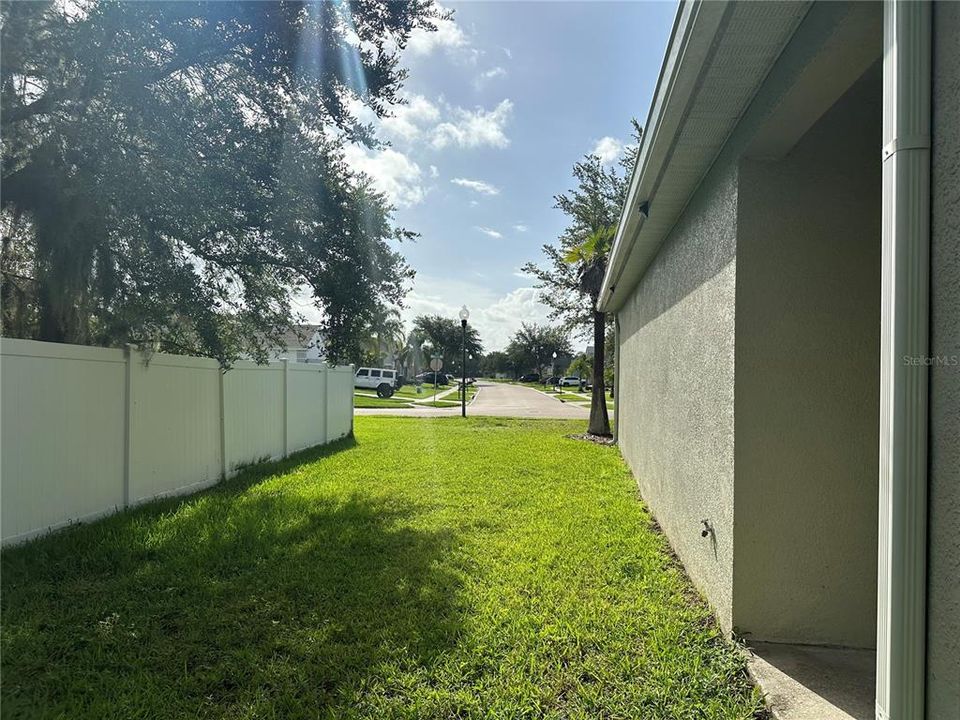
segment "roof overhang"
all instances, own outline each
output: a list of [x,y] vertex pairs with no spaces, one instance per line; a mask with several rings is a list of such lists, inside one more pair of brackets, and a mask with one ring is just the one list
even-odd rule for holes
[[741,2],[701,0],[681,0],[645,127],[637,164],[632,174],[627,200],[622,211],[602,288],[600,309],[611,312],[619,309],[646,270],[729,137],[773,65],[810,8],[811,2]]

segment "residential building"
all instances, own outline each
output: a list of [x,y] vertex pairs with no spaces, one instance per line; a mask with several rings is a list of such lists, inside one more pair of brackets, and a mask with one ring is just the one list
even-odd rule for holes
[[323,361],[324,341],[319,325],[303,324],[285,332],[283,340],[284,348],[274,348],[271,353],[270,362],[275,362],[283,359],[287,359],[292,362],[319,362]]
[[[960,3],[710,2],[681,1],[603,285],[602,308],[616,316],[616,429],[618,442],[643,495],[694,582],[712,605],[724,630],[742,637],[758,652],[752,665],[781,717],[956,720],[960,713],[960,197]],[[791,693],[790,703],[778,702],[779,691]]]

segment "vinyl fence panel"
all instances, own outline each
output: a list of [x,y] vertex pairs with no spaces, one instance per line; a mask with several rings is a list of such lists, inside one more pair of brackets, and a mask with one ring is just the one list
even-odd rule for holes
[[265,367],[242,361],[224,373],[214,360],[156,353],[148,356],[134,349],[106,349],[0,338],[0,533],[3,544],[20,541],[73,522],[91,519],[160,496],[191,492],[234,474],[241,466],[335,440],[352,432],[353,369],[283,362]]
[[0,364],[0,530],[4,539],[25,536],[38,529],[63,525],[69,520],[89,519],[123,506],[125,401],[124,384],[126,363],[123,350],[96,348],[2,339]]
[[207,359],[155,354],[148,362],[132,362],[130,369],[130,455],[129,502],[135,503],[159,496],[187,492],[215,483],[222,475],[220,437],[220,370],[217,362]]
[[333,375],[335,371],[320,370],[318,365],[290,363],[288,367],[287,385],[288,421],[288,452],[293,452],[317,444],[315,438],[319,437],[327,439],[326,417],[327,413],[327,374]]
[[327,407],[328,441],[334,440],[348,436],[353,433],[353,405],[354,377],[352,367],[331,369],[328,380],[328,398]]
[[[284,371],[282,365],[258,366],[253,363],[242,361],[223,374],[224,420],[226,461],[225,466],[228,475],[245,465],[269,459],[275,459],[284,456]],[[312,444],[323,442],[322,436],[317,436]]]

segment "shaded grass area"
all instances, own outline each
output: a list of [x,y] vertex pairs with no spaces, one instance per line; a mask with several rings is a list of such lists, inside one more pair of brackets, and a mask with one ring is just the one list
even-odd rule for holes
[[185,499],[163,501],[5,551],[2,557],[2,713],[4,717],[142,718],[749,718],[760,705],[738,654],[723,638],[656,531],[616,450],[563,437],[582,430],[582,422],[494,419],[357,417],[356,438],[279,463],[251,468],[234,480]]

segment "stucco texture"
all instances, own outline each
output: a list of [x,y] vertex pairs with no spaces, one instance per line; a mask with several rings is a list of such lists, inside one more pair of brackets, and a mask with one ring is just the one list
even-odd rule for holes
[[930,356],[946,358],[947,364],[930,367],[929,550],[928,593],[927,712],[928,720],[954,720],[960,717],[960,367],[956,363],[960,357],[960,55],[957,51],[960,34],[960,3],[934,3],[934,26],[932,147],[931,304]]
[[878,62],[812,127],[784,158],[776,161],[743,161],[740,174],[737,245],[735,428],[735,493],[734,624],[749,637],[768,641],[874,647],[876,635],[881,214],[880,210],[881,70]]
[[[734,301],[735,294],[736,168],[729,166],[708,178],[639,286],[619,314],[622,363],[618,380],[619,408],[618,442],[646,499],[696,585],[710,600],[724,629],[732,628],[733,517]],[[701,520],[707,520],[713,532],[702,538]]]

